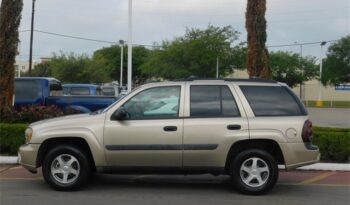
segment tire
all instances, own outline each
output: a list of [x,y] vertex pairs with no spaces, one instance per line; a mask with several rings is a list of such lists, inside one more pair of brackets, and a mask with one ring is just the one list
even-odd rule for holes
[[230,172],[232,180],[236,189],[240,192],[244,194],[257,195],[264,194],[271,190],[277,182],[278,176],[278,167],[276,161],[272,155],[265,151],[257,149],[249,149],[241,152],[234,158],[230,168]]
[[88,160],[87,155],[78,148],[68,145],[61,145],[56,147],[49,151],[44,159],[42,169],[44,178],[47,183],[54,189],[60,191],[64,191],[77,190],[81,188],[86,182],[91,171],[90,165]]

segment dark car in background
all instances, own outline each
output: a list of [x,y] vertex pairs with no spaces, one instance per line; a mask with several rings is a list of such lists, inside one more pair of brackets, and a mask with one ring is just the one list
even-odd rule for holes
[[60,81],[54,78],[42,77],[22,77],[15,79],[15,108],[19,110],[22,106],[35,105],[49,106],[54,105],[58,107],[63,111],[69,110],[78,112],[82,113],[86,113],[91,112],[105,108],[117,100],[117,97],[113,96],[95,96],[87,95],[81,96],[71,95],[63,96],[63,88]]

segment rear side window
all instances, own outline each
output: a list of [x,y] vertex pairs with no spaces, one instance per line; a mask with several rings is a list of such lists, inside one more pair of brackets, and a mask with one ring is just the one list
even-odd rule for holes
[[33,80],[16,80],[15,85],[15,98],[18,99],[33,99],[37,98],[42,95],[42,92],[40,88],[40,84],[39,81]]
[[257,116],[291,116],[306,115],[306,112],[299,101],[295,95],[285,87],[281,86],[240,86],[243,93],[247,99],[256,117]]
[[192,85],[190,88],[190,116],[193,117],[235,117],[240,116],[236,103],[233,97],[231,92],[227,86],[217,85]]
[[72,87],[70,91],[70,95],[90,95],[90,90],[89,88],[79,87]]

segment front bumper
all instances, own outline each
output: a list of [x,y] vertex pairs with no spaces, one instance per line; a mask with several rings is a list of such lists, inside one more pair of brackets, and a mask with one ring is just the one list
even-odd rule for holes
[[321,157],[319,150],[317,146],[313,146],[312,149],[308,149],[304,143],[281,143],[280,145],[282,152],[283,153],[286,167],[287,170],[292,170],[297,168],[303,166],[316,163],[320,161],[320,155]]
[[38,152],[40,145],[41,144],[24,144],[26,145],[22,145],[19,149],[18,156],[18,163],[22,165],[23,167],[32,172],[36,172],[37,170],[37,160]]

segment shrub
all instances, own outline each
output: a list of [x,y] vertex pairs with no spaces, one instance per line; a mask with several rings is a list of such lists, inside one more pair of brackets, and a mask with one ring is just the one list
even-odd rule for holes
[[12,111],[12,115],[11,116],[6,118],[7,119],[2,119],[2,122],[7,123],[31,123],[33,122],[51,118],[61,116],[65,114],[56,106],[46,106],[30,105],[28,106],[24,106],[22,107],[18,110],[13,109]]
[[18,150],[19,146],[25,143],[25,138],[24,134],[26,127],[27,129],[27,124],[4,124],[0,123],[0,152],[3,153],[9,154],[16,155]]
[[350,150],[350,129],[340,128],[332,128],[318,127],[314,127],[314,136],[313,143],[319,146],[321,154],[321,161],[338,162],[349,162]]

